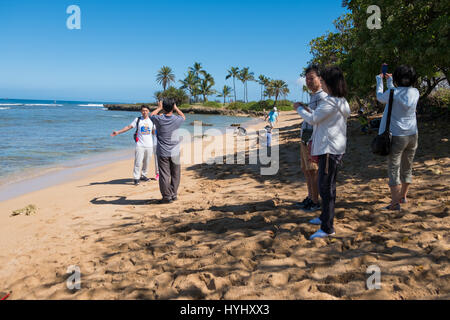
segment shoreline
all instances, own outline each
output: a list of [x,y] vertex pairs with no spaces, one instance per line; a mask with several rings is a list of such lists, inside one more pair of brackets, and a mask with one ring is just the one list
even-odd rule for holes
[[[0,201],[6,201],[20,196],[64,183],[70,181],[74,181],[84,176],[89,170],[103,167],[103,166],[124,160],[134,159],[134,146],[112,151],[99,152],[76,159],[68,159],[54,162],[54,164],[41,167],[31,167],[26,169],[21,172],[14,172],[0,178]],[[256,126],[263,121],[258,118],[252,118],[244,122],[241,126],[245,128]],[[217,128],[206,126],[202,126],[202,133],[210,129],[215,129],[221,131],[224,135],[223,128]],[[192,136],[192,140],[182,143],[192,143],[198,136]],[[224,130],[235,128],[230,126]]]

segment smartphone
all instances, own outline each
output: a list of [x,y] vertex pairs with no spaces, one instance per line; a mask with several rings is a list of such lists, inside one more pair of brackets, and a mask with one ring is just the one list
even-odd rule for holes
[[388,71],[388,65],[387,64],[383,64],[382,67],[382,71],[383,75],[387,75],[386,74]]

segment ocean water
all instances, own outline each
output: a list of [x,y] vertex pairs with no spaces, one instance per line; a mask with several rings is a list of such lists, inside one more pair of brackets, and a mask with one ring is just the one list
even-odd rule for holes
[[[109,111],[103,107],[103,103],[95,102],[65,101],[21,100],[0,99],[0,181],[4,181],[24,173],[31,169],[41,170],[63,164],[69,161],[97,156],[111,152],[134,148],[133,134],[134,129],[113,138],[110,135],[112,131],[121,129],[130,124],[141,112]],[[200,115],[186,114],[186,120],[182,126],[192,132],[194,127],[189,124],[195,120],[214,125],[203,129],[216,128],[223,131],[234,123],[243,123],[251,121],[251,118],[210,115]]]

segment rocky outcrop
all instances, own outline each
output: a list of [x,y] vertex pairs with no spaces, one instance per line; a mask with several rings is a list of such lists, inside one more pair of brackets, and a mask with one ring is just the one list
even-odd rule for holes
[[[180,110],[184,113],[193,114],[211,114],[231,116],[240,116],[255,117],[264,116],[264,113],[262,111],[244,110],[231,110],[223,108],[213,108],[207,107],[193,106],[189,108],[184,108]],[[142,104],[137,105],[133,104],[116,104],[114,105],[105,105],[104,107],[109,110],[122,111],[140,111]],[[154,111],[157,107],[153,105],[149,105],[145,104],[150,110],[150,111]]]

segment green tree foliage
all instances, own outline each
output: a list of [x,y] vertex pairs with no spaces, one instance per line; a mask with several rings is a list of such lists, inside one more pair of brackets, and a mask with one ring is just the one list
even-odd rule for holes
[[367,12],[367,8],[375,3],[372,0],[349,0],[343,2],[350,12],[338,18],[334,23],[336,30],[314,39],[310,43],[313,58],[311,62],[321,65],[337,64],[343,70],[350,89],[350,97],[364,97],[374,95],[375,75],[380,74],[381,63],[388,63],[390,73],[400,64],[407,64],[413,66],[420,77],[419,81],[422,97],[426,96],[441,82],[448,78],[450,62],[450,43],[449,39],[450,19],[450,2],[443,0],[423,0],[419,1],[403,0],[380,0],[375,2],[381,9],[381,29],[368,29],[367,21],[371,14]]
[[230,87],[225,85],[222,90],[222,92],[217,96],[219,97],[223,97],[224,99],[224,105],[226,102],[226,97],[230,96],[232,91],[234,90]]
[[266,92],[269,97],[274,96],[275,100],[274,105],[278,104],[277,103],[278,97],[281,95],[285,96],[286,95],[290,92],[288,86],[286,82],[282,80],[271,80],[268,85]]
[[188,74],[185,79],[178,81],[183,85],[179,88],[184,89],[189,91],[190,96],[194,98],[195,101],[197,96],[197,95],[201,94],[199,89],[200,81],[199,76],[198,78],[193,71],[189,71]]
[[264,94],[265,90],[268,85],[270,81],[271,80],[267,77],[263,75],[260,75],[258,78],[258,82],[261,86],[261,100],[264,100],[265,96]]
[[164,92],[169,84],[170,86],[170,83],[175,81],[175,76],[173,73],[171,68],[167,66],[163,66],[158,72],[156,78],[158,83],[162,85],[163,87]]
[[249,71],[249,67],[246,67],[241,70],[239,74],[238,79],[243,83],[244,87],[244,99],[247,103],[248,101],[248,90],[247,85],[249,81],[254,81],[254,73]]
[[208,73],[204,71],[202,73],[204,77],[203,79],[200,79],[199,91],[202,96],[203,96],[203,100],[204,102],[208,102],[208,95],[212,95],[216,93],[216,91],[212,88],[215,84],[215,81],[213,77]]
[[156,96],[157,100],[161,100],[165,98],[167,98],[175,100],[177,106],[188,103],[189,102],[189,98],[185,91],[182,88],[178,89],[172,86],[171,86],[164,91],[163,92],[159,91],[155,93],[155,98]]
[[240,72],[239,67],[231,67],[228,71],[228,73],[226,77],[226,81],[227,80],[231,77],[233,78],[233,86],[234,94],[235,100],[234,98],[235,103],[237,101],[236,92],[235,79],[239,77]]

